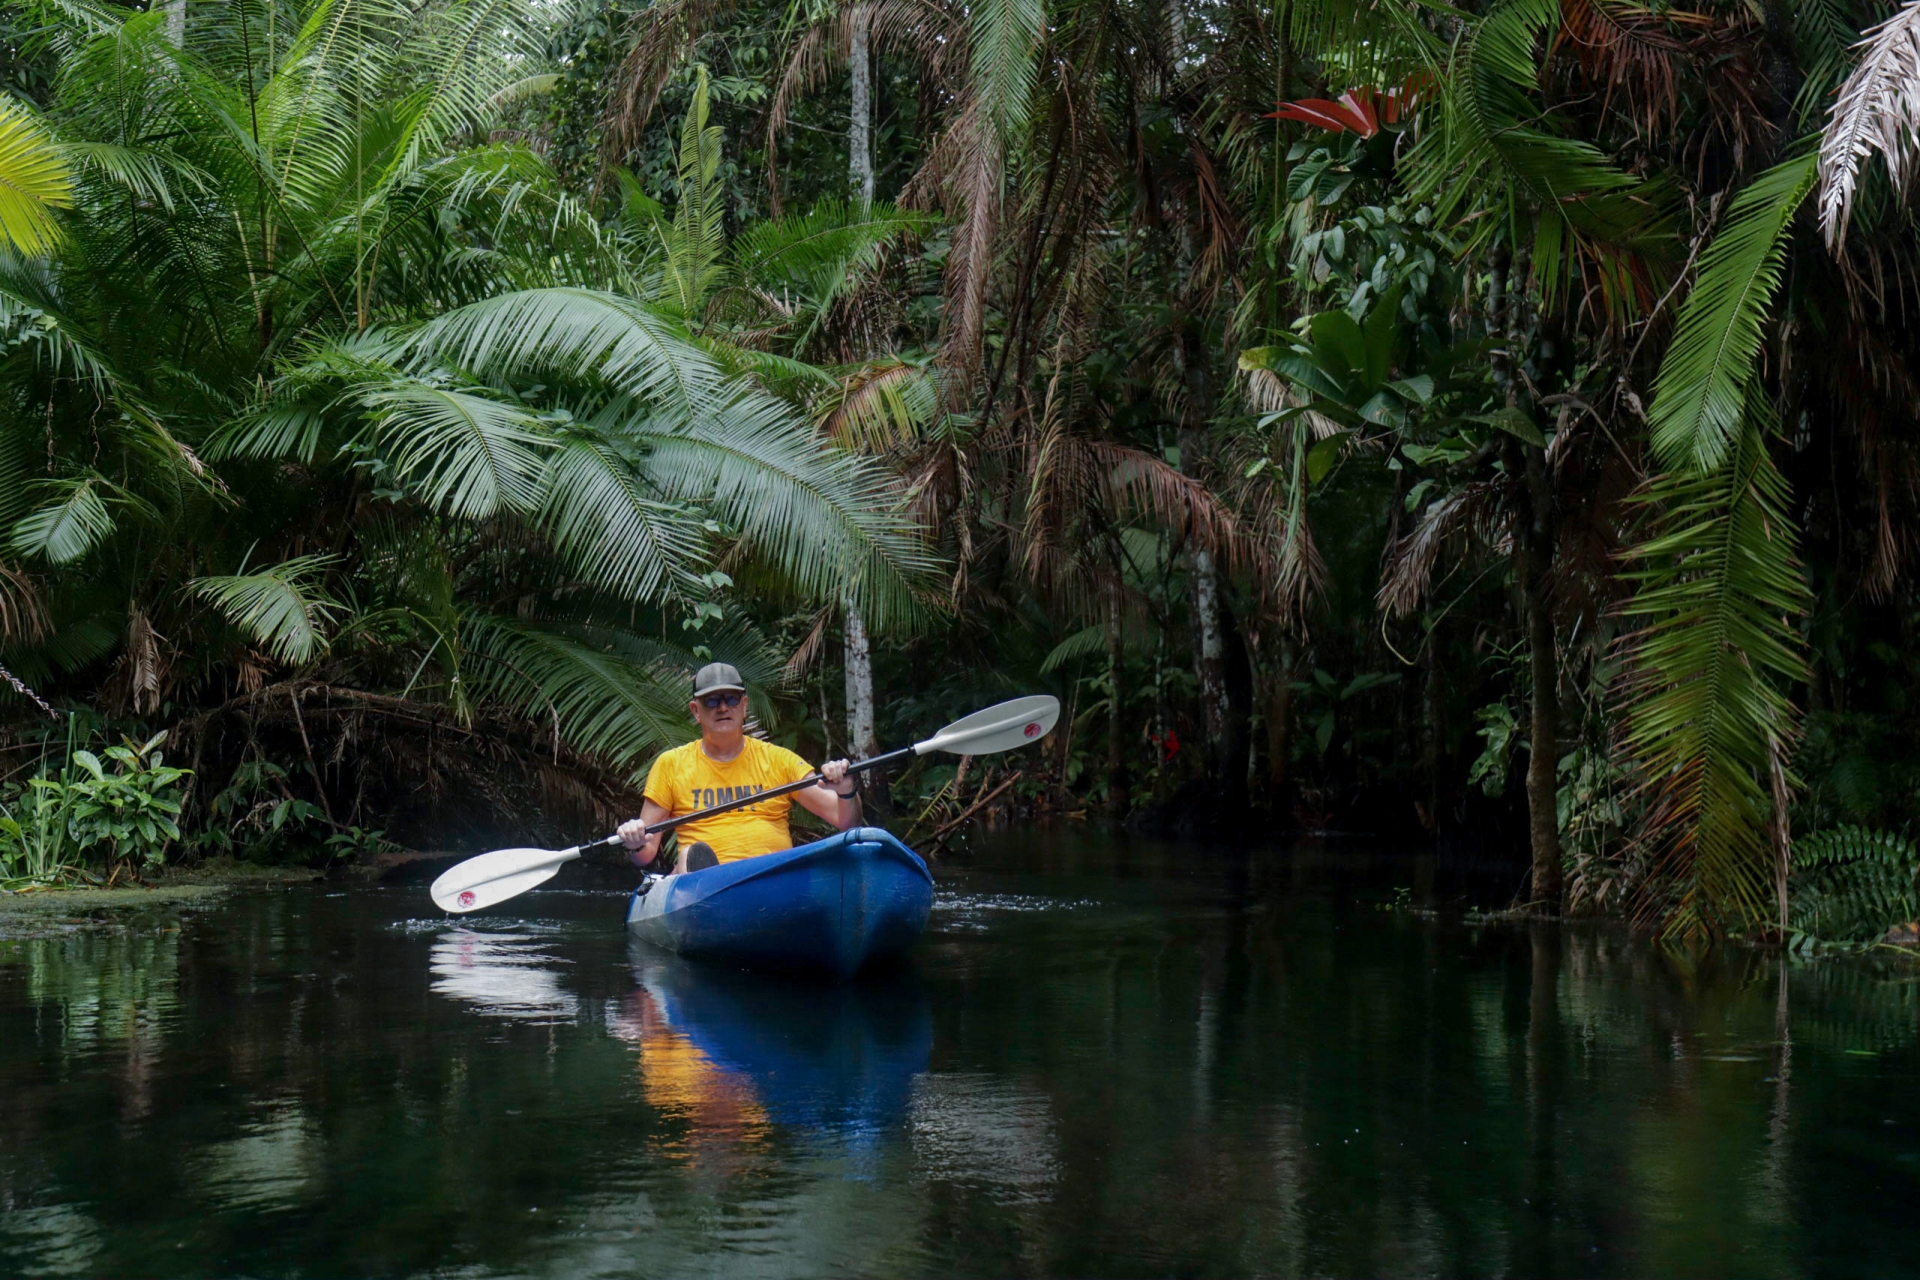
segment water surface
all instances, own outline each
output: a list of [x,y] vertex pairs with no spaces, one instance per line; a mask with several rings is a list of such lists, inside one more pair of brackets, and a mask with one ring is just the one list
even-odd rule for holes
[[1234,855],[1070,832],[984,840],[963,863],[944,865],[932,928],[908,968],[838,989],[693,966],[626,941],[620,891],[565,878],[488,916],[451,923],[434,913],[421,886],[317,886],[242,893],[207,911],[0,945],[0,1274],[337,1276],[1512,1275],[1907,1275],[1920,1187],[1920,965],[1899,959],[1786,965],[1748,951],[1689,959],[1609,929],[1480,925],[1383,909],[1396,891],[1500,897],[1512,887],[1453,883],[1426,858],[1359,855],[1338,845]]

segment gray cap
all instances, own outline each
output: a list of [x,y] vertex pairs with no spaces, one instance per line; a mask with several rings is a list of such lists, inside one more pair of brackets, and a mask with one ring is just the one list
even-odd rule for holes
[[730,664],[715,662],[702,667],[694,676],[692,696],[698,698],[710,693],[726,691],[746,692],[739,671]]

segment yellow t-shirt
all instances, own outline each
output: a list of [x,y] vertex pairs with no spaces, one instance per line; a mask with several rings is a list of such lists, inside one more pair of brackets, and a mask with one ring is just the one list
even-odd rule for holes
[[[813,770],[801,757],[782,747],[749,736],[737,758],[721,764],[706,755],[699,740],[661,753],[652,765],[643,796],[678,816],[806,778]],[[791,796],[782,796],[681,826],[676,830],[682,850],[697,842],[707,842],[722,863],[784,850],[793,846],[787,818],[792,804]]]

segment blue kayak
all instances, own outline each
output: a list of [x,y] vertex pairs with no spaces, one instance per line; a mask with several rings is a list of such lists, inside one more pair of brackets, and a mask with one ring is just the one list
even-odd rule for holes
[[859,827],[789,850],[653,880],[634,891],[627,917],[629,928],[642,940],[684,955],[752,966],[815,970],[846,978],[871,961],[905,951],[924,929],[932,905],[933,881],[923,860],[885,830]]

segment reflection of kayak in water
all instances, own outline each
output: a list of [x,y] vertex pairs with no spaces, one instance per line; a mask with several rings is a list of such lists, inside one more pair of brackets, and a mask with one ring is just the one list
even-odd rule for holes
[[685,963],[639,944],[632,952],[637,989],[615,1027],[616,1034],[639,1043],[649,1100],[699,1111],[726,1110],[749,1122],[762,1117],[774,1123],[853,1136],[874,1133],[906,1116],[916,1077],[927,1070],[932,1042],[931,1012],[916,976],[898,971],[851,984],[826,986]]
[[932,904],[932,879],[923,861],[889,833],[877,828],[855,828],[809,845],[656,880],[634,892],[627,919],[634,934],[650,943],[685,955],[761,966],[800,967],[846,977],[871,961],[904,951],[924,929]]

